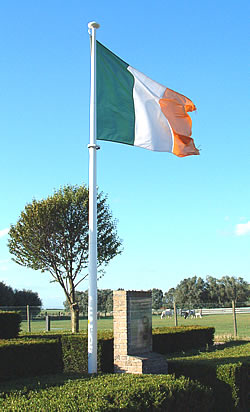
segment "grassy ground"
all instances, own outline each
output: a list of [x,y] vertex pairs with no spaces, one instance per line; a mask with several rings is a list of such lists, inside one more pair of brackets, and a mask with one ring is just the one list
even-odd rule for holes
[[[234,335],[233,318],[231,314],[225,314],[221,315],[211,315],[203,316],[202,319],[185,319],[182,317],[178,317],[178,325],[180,326],[187,325],[185,326],[191,325],[210,326],[215,327],[215,335],[218,336],[229,337]],[[237,314],[238,337],[243,338],[250,337],[250,314]],[[51,331],[58,332],[66,330],[70,330],[71,326],[70,320],[55,320],[54,322],[52,317],[51,324]],[[174,326],[174,318],[168,318],[161,320],[159,316],[152,316],[152,328],[166,326]],[[109,318],[110,319],[102,319],[98,320],[98,330],[113,330],[113,320]],[[36,332],[45,331],[45,321],[33,321],[31,324],[31,332]],[[80,320],[80,330],[87,329],[87,320]],[[23,333],[27,331],[27,322],[22,322],[21,328]]]

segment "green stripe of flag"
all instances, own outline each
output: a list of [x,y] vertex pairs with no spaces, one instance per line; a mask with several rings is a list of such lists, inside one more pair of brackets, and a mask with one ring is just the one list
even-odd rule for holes
[[96,75],[97,97],[96,95],[97,107],[96,111],[97,119],[97,139],[118,142],[133,145],[135,132],[135,119],[133,95],[134,78],[131,73],[127,70],[128,64],[123,61],[100,43],[96,42]]

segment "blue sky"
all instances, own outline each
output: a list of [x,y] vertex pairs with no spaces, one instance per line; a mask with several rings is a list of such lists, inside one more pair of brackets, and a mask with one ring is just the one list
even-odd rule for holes
[[[192,114],[194,139],[202,154],[181,159],[169,153],[158,153],[114,143],[100,142],[101,149],[98,153],[98,187],[107,194],[114,217],[118,219],[118,232],[123,241],[124,252],[110,263],[103,278],[99,282],[99,288],[149,289],[155,287],[165,291],[177,285],[183,278],[196,275],[205,278],[208,274],[219,278],[224,275],[241,276],[250,282],[249,250],[250,246],[250,166],[248,46],[249,30],[249,4],[246,0],[232,1],[147,1],[122,1],[38,0],[9,0],[1,3],[0,26],[0,138],[1,146],[0,280],[17,289],[31,289],[39,293],[45,307],[61,307],[65,297],[60,287],[49,283],[50,275],[23,268],[12,262],[7,246],[8,228],[17,221],[24,206],[35,198],[45,198],[64,184],[80,184],[88,182],[88,166],[90,63],[89,41],[87,23],[96,19],[102,26],[97,32],[97,39],[131,65],[158,82],[189,97],[197,107],[197,112]],[[88,286],[87,282],[81,286],[85,290]]]

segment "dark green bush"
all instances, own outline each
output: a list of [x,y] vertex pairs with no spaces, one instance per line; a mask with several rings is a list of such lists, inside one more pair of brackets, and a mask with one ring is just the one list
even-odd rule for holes
[[211,327],[189,326],[187,327],[175,327],[157,328],[153,329],[153,333],[152,340],[153,351],[163,354],[166,354],[183,351],[187,351],[191,349],[199,349],[213,344],[214,334],[215,329]]
[[[49,344],[56,339],[59,350],[54,346],[55,353],[53,353],[53,345],[50,346],[51,350],[47,357],[48,361],[43,363],[42,373],[56,373],[63,368],[64,372],[88,373],[88,341],[86,333],[76,334],[77,335],[67,334],[54,334],[32,335],[32,338],[41,339]],[[169,328],[157,329],[153,331],[153,350],[160,353],[169,353],[181,350],[203,346],[211,342],[213,332],[213,328],[204,328],[196,327],[194,331],[191,327],[184,327],[180,328]],[[103,372],[108,373],[113,372],[113,333],[108,331],[98,332],[97,359],[98,372]],[[34,375],[33,369],[26,368],[27,358],[22,356],[23,346],[22,340],[20,342],[20,356],[18,356],[18,351],[17,342],[15,345],[15,357],[20,357],[15,369],[12,366],[7,374],[1,373],[1,380],[5,375],[6,379],[16,376],[22,376],[22,371],[26,370],[24,376],[30,376]],[[24,339],[32,346],[31,340],[28,336]],[[39,351],[37,346],[32,349],[32,353]],[[61,359],[61,363],[56,362],[60,353]],[[2,350],[0,346],[0,359]],[[37,359],[39,359],[39,353],[37,353]],[[46,365],[50,368],[46,371]]]
[[0,311],[0,339],[5,339],[16,338],[18,335],[20,330],[21,320],[21,316],[19,312],[10,312]]
[[[42,374],[57,373],[61,371],[67,372],[88,373],[88,341],[87,334],[80,334],[74,335],[70,334],[60,335],[43,335],[34,335],[20,339],[7,341],[8,340],[0,341],[0,379],[1,381],[18,377],[32,376]],[[98,372],[113,372],[113,342],[112,333],[108,332],[98,333],[97,356]]]
[[249,389],[250,363],[249,359],[250,347],[250,343],[246,342],[239,346],[228,347],[194,356],[180,357],[173,360],[169,360],[169,372],[174,373],[178,376],[183,375],[192,379],[196,379],[203,384],[212,388],[215,396],[216,410],[220,412],[225,411],[225,412],[237,410],[242,411],[250,411],[249,398]]
[[39,375],[58,372],[58,371],[62,371],[63,367],[62,362],[61,347],[58,340],[51,340],[47,341],[43,340],[18,340],[0,341],[0,381],[11,379],[18,377],[23,377]]
[[88,370],[88,339],[87,335],[61,335],[60,339],[62,354],[63,370],[66,372],[77,372],[86,373]]
[[136,376],[123,374],[124,375],[107,375],[69,381],[61,386],[51,388],[41,389],[25,390],[12,393],[8,396],[0,398],[0,406],[1,410],[20,410],[31,411],[35,410],[54,411],[82,411],[101,412],[115,410],[131,411],[184,412],[207,412],[212,411],[213,403],[213,397],[211,389],[205,387],[199,383],[191,381],[183,377],[177,379],[173,376],[153,375]]
[[[60,339],[61,343],[62,351],[62,358],[65,372],[73,372],[88,373],[88,338],[86,334],[84,335],[79,334],[77,335],[62,335]],[[97,366],[98,372],[113,372],[113,342],[112,333],[106,332],[98,333],[97,350]]]

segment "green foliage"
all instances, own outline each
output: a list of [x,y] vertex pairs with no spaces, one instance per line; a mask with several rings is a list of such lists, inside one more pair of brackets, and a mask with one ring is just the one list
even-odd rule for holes
[[20,313],[16,312],[6,312],[0,311],[0,339],[6,339],[15,338],[17,337],[20,330],[21,321],[22,321]]
[[250,349],[250,343],[246,342],[238,346],[237,342],[231,344],[227,347],[223,346],[221,348],[202,353],[192,356],[179,356],[169,360],[169,372],[174,373],[178,376],[185,375],[183,376],[198,380],[203,384],[213,388],[217,410],[221,412],[235,411],[233,410],[245,411],[249,411],[249,385],[250,363],[249,357]]
[[231,304],[232,301],[244,301],[248,299],[249,297],[249,291],[248,284],[244,279],[240,277],[237,279],[234,277],[225,276],[221,278],[220,283],[222,290],[223,288],[224,296],[224,301],[227,303]]
[[[10,252],[14,255],[14,260],[20,265],[29,267],[36,270],[49,271],[58,282],[57,274],[63,278],[63,274],[71,271],[75,276],[83,269],[87,267],[88,247],[88,189],[84,186],[79,187],[68,185],[54,193],[54,195],[40,201],[35,200],[31,203],[26,205],[16,225],[12,225],[9,234],[10,238],[9,243]],[[112,219],[111,213],[106,202],[106,197],[99,193],[98,198],[97,214],[98,226],[98,259],[99,265],[108,263],[120,250],[121,243],[116,232],[116,223]]]
[[105,312],[103,313],[110,312],[113,310],[113,291],[110,289],[98,289],[98,293],[97,291],[98,297],[97,308],[99,312]]
[[[88,373],[88,340],[86,332],[85,334],[56,334],[32,335],[32,337],[6,341],[0,341],[0,380],[11,379],[21,376],[32,376],[39,374],[57,373],[63,370],[65,372],[84,373]],[[109,332],[98,333],[97,354],[97,358],[98,372],[113,372],[113,335]]]
[[[98,289],[97,292],[97,308],[98,312],[106,313],[107,312],[111,312],[113,309],[113,291],[110,289]],[[87,315],[88,311],[88,290],[84,291],[76,291],[76,300],[78,304],[79,308],[79,312],[85,314],[83,315]],[[64,303],[65,310],[69,311],[70,309],[69,303],[66,300]]]
[[183,351],[187,351],[193,349],[203,348],[207,346],[213,344],[214,334],[214,328],[210,327],[193,326],[181,327],[173,327],[157,328],[153,329],[152,341],[153,347],[153,351],[163,354],[167,354],[175,352]]
[[38,410],[83,411],[88,411],[95,412],[116,410],[133,411],[160,411],[190,412],[211,411],[213,403],[213,396],[211,390],[196,382],[191,381],[182,377],[177,379],[173,376],[149,375],[140,376],[128,375],[106,375],[69,381],[58,387],[46,388],[37,387],[32,390],[21,390],[0,398],[0,406],[3,411],[16,409],[28,411]]
[[15,306],[25,306],[27,305],[40,307],[42,306],[42,302],[37,293],[30,290],[22,289],[24,290],[15,290],[14,292],[15,302]]
[[156,310],[161,308],[163,304],[163,293],[161,289],[154,288],[151,290],[152,294],[152,309],[154,309]]
[[[72,315],[72,331],[78,331],[78,318],[79,310],[76,299],[76,288],[87,275],[81,273],[87,268],[88,262],[89,232],[88,223],[88,189],[84,186],[77,187],[68,185],[55,192],[52,196],[39,201],[35,200],[26,205],[16,225],[12,225],[9,232],[9,251],[14,256],[13,260],[19,264],[37,270],[46,271],[50,273],[54,281],[59,283],[63,289],[70,307]],[[111,259],[121,252],[121,242],[117,235],[116,222],[113,218],[107,203],[107,198],[99,193],[97,203],[97,234],[98,264],[100,271],[108,264]]]
[[207,300],[207,292],[205,283],[203,279],[199,277],[193,276],[194,277],[185,279],[178,284],[175,290],[174,296],[176,302],[181,306],[189,308],[194,308],[201,307],[202,303]]
[[[76,291],[75,294],[75,301],[78,305],[79,309],[79,313],[86,315],[87,315],[88,311],[88,290],[87,290],[83,292],[81,291]],[[70,310],[70,305],[68,301],[69,300],[67,300],[63,302],[63,304],[65,309],[68,313]]]
[[[180,350],[188,350],[190,347],[195,348],[205,346],[211,342],[211,335],[213,328],[206,328],[198,327],[196,328],[188,327],[168,328],[157,329],[153,331],[153,350],[162,354],[173,352]],[[66,372],[88,373],[88,342],[87,333],[80,333],[82,334],[44,335],[36,335],[39,337],[43,336],[45,339],[49,339],[54,336],[54,339],[57,339],[60,345],[60,350],[63,369]],[[98,332],[97,359],[98,372],[113,372],[113,333],[108,331]],[[56,368],[53,372],[54,373],[58,372]],[[44,373],[46,373],[46,369],[44,369]]]
[[22,289],[24,290],[16,290],[18,289],[13,290],[10,286],[5,285],[4,282],[0,282],[0,306],[24,306],[28,305],[33,306],[42,306],[42,302],[37,293],[30,290]]
[[88,369],[88,339],[87,334],[82,335],[82,334],[76,335],[61,335],[60,341],[62,349],[62,353],[63,369],[66,372],[74,372],[87,373]]
[[1,381],[18,377],[33,376],[48,373],[54,373],[62,370],[62,363],[61,348],[58,339],[51,340],[38,339],[34,340],[30,339],[27,340],[23,339],[4,341],[0,341],[0,379]]
[[165,305],[169,308],[173,309],[174,303],[174,298],[175,290],[174,288],[170,288],[167,292],[165,292],[163,300],[164,305]]
[[5,283],[4,282],[0,282],[0,306],[13,306],[15,302],[14,293],[13,289],[9,286],[5,285]]
[[[63,367],[65,372],[88,373],[88,339],[87,334],[80,334],[78,335],[64,335],[60,338],[62,350],[62,355]],[[97,350],[97,366],[98,372],[113,372],[113,340],[112,333],[106,332],[98,333]]]
[[243,278],[239,277],[238,278],[234,277],[225,276],[220,279],[213,278],[212,276],[207,276],[206,281],[199,277],[193,276],[194,277],[184,279],[175,288],[171,288],[168,292],[165,293],[165,300],[170,308],[174,298],[178,306],[191,309],[194,308],[200,308],[208,306],[212,307],[231,306],[232,300],[239,302],[244,302],[248,300],[250,296],[249,289],[249,285]]

